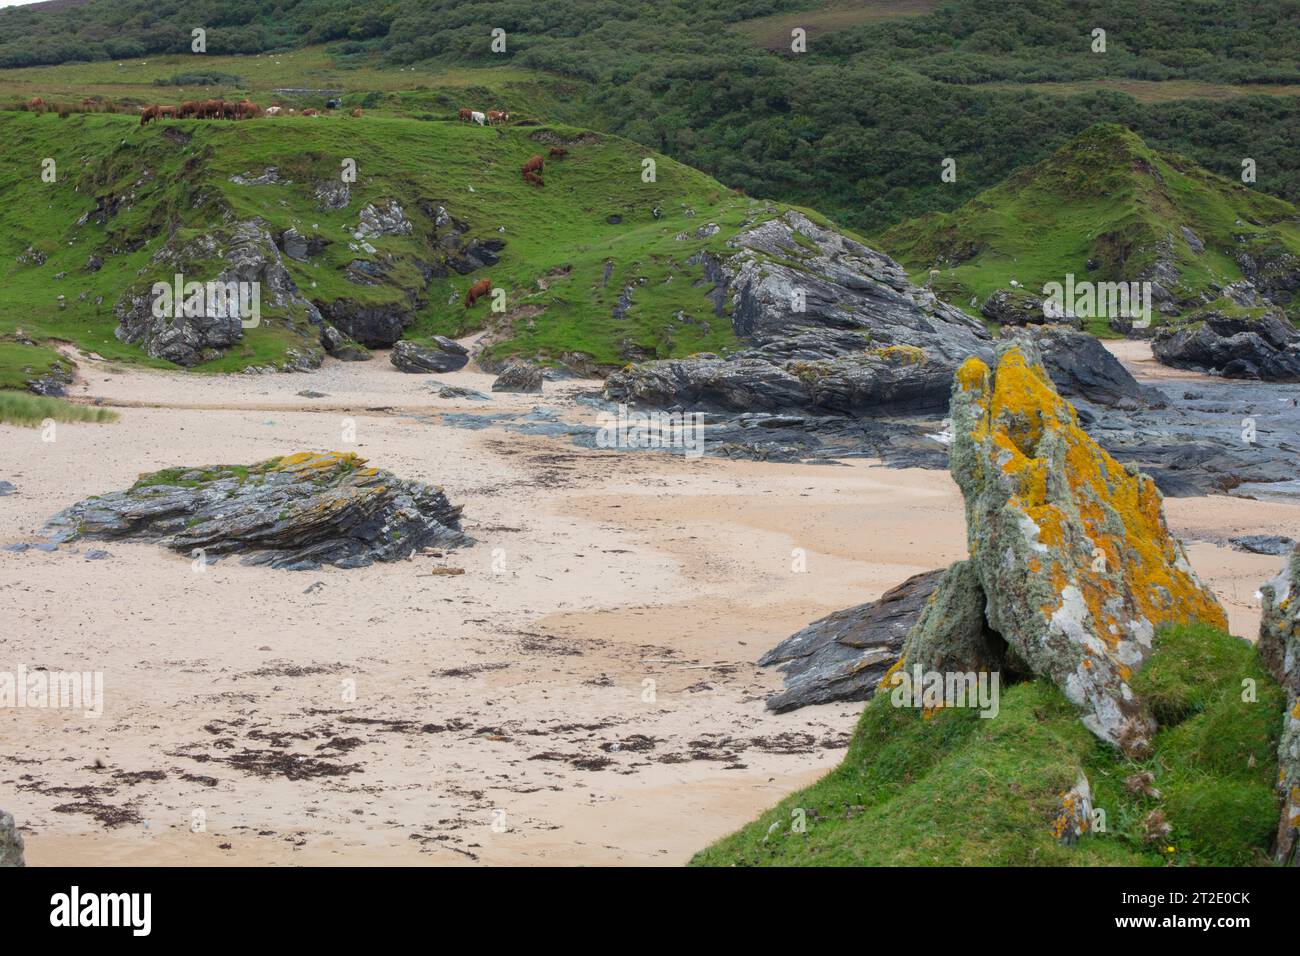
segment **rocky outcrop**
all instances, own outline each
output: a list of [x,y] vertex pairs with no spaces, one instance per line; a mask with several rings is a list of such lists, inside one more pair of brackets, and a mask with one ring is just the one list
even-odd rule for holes
[[331,356],[342,361],[366,361],[373,358],[368,350],[332,325],[326,324],[321,332],[321,340],[324,347]]
[[1261,588],[1262,612],[1258,649],[1261,658],[1286,693],[1286,706],[1278,755],[1279,763],[1278,787],[1282,804],[1276,849],[1276,861],[1282,865],[1300,866],[1300,548],[1291,554],[1279,575]]
[[353,234],[353,238],[360,241],[385,236],[395,235],[399,236],[410,235],[413,228],[400,204],[396,200],[390,199],[380,203],[369,203],[360,210],[358,227]]
[[984,326],[911,283],[895,261],[792,210],[733,236],[726,244],[734,251],[724,257],[703,252],[691,262],[701,266],[718,318],[730,302],[733,331],[748,347],[730,356],[705,355],[629,366],[608,377],[604,393],[611,401],[741,411],[830,411],[860,415],[904,408],[943,408],[952,372],[968,355],[992,353]]
[[1281,314],[1269,312],[1259,316],[1229,316],[1218,310],[1195,315],[1190,323],[1171,326],[1158,331],[1152,342],[1153,353],[1160,362],[1173,367],[1218,373],[1227,377],[1289,382],[1300,381],[1300,331]]
[[409,341],[399,341],[393,347],[390,357],[391,363],[401,371],[410,373],[449,372],[463,368],[468,363],[468,350],[453,340],[440,336],[433,336],[431,346],[421,346]]
[[[1164,522],[1160,495],[1150,477],[1120,465],[1081,429],[1074,408],[1057,393],[1031,337],[1019,336],[999,344],[996,372],[976,357],[965,361],[955,376],[951,414],[950,469],[965,498],[969,558],[950,567],[928,586],[933,590],[908,634],[896,666],[943,672],[997,671],[1007,679],[1030,674],[1050,677],[1083,712],[1084,724],[1102,739],[1137,757],[1147,752],[1156,722],[1128,683],[1150,654],[1156,627],[1195,619],[1226,628],[1226,616],[1212,594],[1201,585]],[[840,700],[834,668],[804,667],[793,701]],[[769,656],[793,658],[792,648],[811,643],[806,637],[787,648],[788,641]],[[862,607],[840,615],[861,615]]]
[[[985,598],[984,622],[1034,674],[1049,676],[1084,713],[1084,724],[1098,736],[1136,757],[1148,753],[1155,722],[1145,704],[1127,683],[1150,655],[1156,627],[1197,619],[1226,629],[1226,616],[1211,592],[1201,585],[1164,521],[1160,495],[1152,479],[1115,461],[1080,428],[1074,409],[1057,394],[1036,350],[1018,338],[1001,345],[995,372],[978,359],[967,360],[956,375],[951,413],[954,427],[949,467],[965,498],[970,559]],[[909,663],[931,669],[930,653],[918,630],[903,652]],[[978,669],[984,636],[971,633],[971,666],[959,669]],[[941,589],[935,601],[948,599]]]
[[1113,355],[1093,336],[1061,325],[1047,325],[1021,329],[1003,329],[1004,337],[1026,336],[1036,347],[1053,382],[1060,394],[1071,399],[1083,399],[1098,405],[1126,410],[1148,407],[1164,407],[1167,403],[1165,396],[1156,388],[1139,384],[1118,359]]
[[543,370],[540,366],[524,363],[515,363],[506,367],[493,382],[491,388],[493,392],[541,393],[543,386]]
[[1082,327],[1081,320],[1076,316],[1057,309],[1060,314],[1053,314],[1051,305],[1045,306],[1043,298],[1024,289],[998,289],[988,296],[980,308],[981,315],[1004,326],[1022,326],[1052,324],[1063,324],[1078,329]]
[[320,302],[321,313],[328,322],[353,340],[368,348],[389,348],[400,340],[406,328],[415,321],[416,314],[410,303],[403,301],[388,303],[363,303],[344,297]]
[[23,839],[11,814],[0,809],[0,868],[25,866],[24,852],[25,848]]
[[[258,310],[289,313],[288,327],[298,332],[302,340],[290,361],[295,368],[317,368],[324,353],[319,344],[320,312],[302,294],[284,266],[279,249],[262,221],[255,219],[236,223],[228,233],[206,235],[183,244],[167,243],[152,260],[156,281],[174,287],[174,274],[181,274],[185,283],[203,283],[205,293],[199,301],[156,293],[152,285],[127,291],[113,308],[119,323],[115,333],[120,341],[141,345],[150,356],[188,367],[214,358],[243,338],[243,322],[270,320],[248,314],[254,288]],[[210,284],[226,290],[236,289],[236,294],[222,297],[206,294]],[[223,261],[221,272],[204,274],[205,263]],[[240,297],[240,283],[247,291]]]
[[765,707],[780,713],[813,704],[865,700],[871,696],[885,673],[898,659],[905,639],[945,572],[941,569],[913,576],[882,595],[879,599],[833,613],[810,624],[763,655],[757,663],[761,666],[774,666],[784,675],[785,689],[769,697]]
[[442,489],[371,467],[354,454],[300,453],[251,465],[169,469],[143,475],[132,488],[86,499],[50,518],[45,531],[56,542],[129,538],[154,541],[196,559],[243,553],[242,563],[297,570],[314,569],[325,563],[348,569],[405,558],[422,547],[456,547],[473,543],[460,529],[460,507],[451,505]]

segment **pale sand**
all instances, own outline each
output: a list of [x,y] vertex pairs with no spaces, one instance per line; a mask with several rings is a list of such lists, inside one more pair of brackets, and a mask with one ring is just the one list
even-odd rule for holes
[[[764,650],[818,616],[874,597],[912,573],[949,563],[965,554],[961,498],[946,472],[886,469],[864,461],[842,466],[798,466],[582,450],[563,439],[524,438],[497,428],[468,432],[411,417],[449,410],[529,409],[538,397],[495,395],[490,403],[440,401],[424,385],[429,378],[488,391],[492,377],[473,372],[418,377],[397,372],[381,357],[366,364],[330,363],[317,374],[209,377],[159,372],[117,372],[87,361],[76,394],[101,396],[123,414],[114,426],[60,425],[55,443],[41,443],[39,431],[2,426],[7,473],[21,493],[0,498],[0,545],[30,538],[46,518],[76,499],[128,486],[139,472],[181,464],[249,462],[298,450],[355,449],[377,466],[443,485],[479,544],[447,559],[465,575],[433,576],[434,557],[352,571],[280,572],[225,561],[195,574],[189,560],[147,543],[91,543],[113,553],[109,560],[87,562],[79,553],[0,552],[0,667],[104,672],[107,710],[98,721],[65,711],[0,710],[0,804],[24,825],[30,864],[343,863],[481,863],[678,864],[838,763],[861,705],[829,705],[773,716],[761,703],[780,678],[751,664]],[[1300,507],[1219,497],[1168,502],[1170,525],[1191,539],[1191,562],[1230,608],[1235,633],[1253,635],[1259,617],[1253,591],[1281,562],[1208,544],[1244,531],[1300,534]],[[357,772],[298,780],[256,774],[226,761],[246,751],[302,753]],[[567,397],[593,383],[548,384],[544,400],[569,421],[590,414]],[[134,819],[110,829],[93,817],[98,807],[129,810]],[[356,445],[340,442],[345,416],[355,419]],[[791,571],[795,548],[806,549],[807,573]],[[190,832],[194,810],[206,813],[206,832]],[[355,680],[356,701],[343,700],[343,681]],[[314,401],[294,395],[304,388],[330,394]],[[114,776],[161,770],[161,780]]]

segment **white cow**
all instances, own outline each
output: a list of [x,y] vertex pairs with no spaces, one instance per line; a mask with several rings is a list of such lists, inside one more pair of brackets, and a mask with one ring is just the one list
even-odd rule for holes
[[281,106],[272,106],[265,109],[266,115],[273,116],[278,115],[281,111]]
[[484,113],[479,111],[471,111],[471,120],[481,126],[486,125],[486,117]]

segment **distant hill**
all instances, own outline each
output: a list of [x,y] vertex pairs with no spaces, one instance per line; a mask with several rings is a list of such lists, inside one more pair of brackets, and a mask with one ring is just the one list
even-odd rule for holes
[[[1013,281],[1033,296],[1048,282],[1064,283],[1067,274],[1094,281],[1155,281],[1169,294],[1164,313],[1185,315],[1220,299],[1226,286],[1245,280],[1300,319],[1300,296],[1293,295],[1300,278],[1300,212],[1289,203],[1206,171],[1181,156],[1152,150],[1138,136],[1120,126],[1103,124],[1091,128],[1043,161],[1027,167],[949,213],[936,213],[892,227],[877,238],[880,245],[925,281],[932,278],[936,292],[973,312],[995,291],[1012,289]],[[1092,330],[1109,331],[1103,322]]]
[[[647,0],[634,4],[595,0],[378,0],[364,4],[339,0],[245,0],[205,4],[157,3],[150,0],[93,0],[76,8],[20,7],[0,10],[0,69],[62,64],[96,89],[77,89],[63,74],[34,77],[72,95],[111,94],[114,82],[163,56],[187,58],[162,78],[208,69],[211,60],[323,49],[346,89],[395,91],[391,105],[410,109],[438,70],[508,68],[566,84],[565,114],[545,113],[546,120],[570,122],[629,138],[753,194],[812,207],[858,230],[877,230],[929,211],[950,210],[1030,162],[1039,160],[1096,121],[1124,123],[1159,148],[1176,150],[1227,176],[1239,155],[1253,156],[1264,170],[1259,190],[1300,202],[1300,32],[1300,9],[1293,0],[863,0]],[[940,183],[937,166],[944,157],[958,158],[964,171],[956,184]],[[788,36],[795,25],[808,30],[807,52],[792,53]],[[206,28],[207,54],[191,54],[191,30]],[[1093,53],[1092,30],[1106,30],[1106,52]],[[492,52],[490,30],[505,30],[505,51]],[[328,86],[289,76],[286,86]],[[243,78],[241,63],[217,68]],[[0,71],[0,96],[7,95],[9,76]]]

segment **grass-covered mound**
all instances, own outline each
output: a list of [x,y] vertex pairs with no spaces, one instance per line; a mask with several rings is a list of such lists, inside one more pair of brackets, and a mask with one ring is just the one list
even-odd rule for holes
[[[981,305],[989,294],[1015,280],[1036,296],[1047,282],[1064,283],[1068,273],[1077,281],[1136,281],[1159,261],[1169,263],[1179,276],[1169,289],[1176,299],[1190,301],[1243,277],[1240,258],[1244,253],[1267,271],[1268,263],[1293,261],[1300,253],[1300,212],[1290,203],[1210,172],[1180,156],[1151,149],[1137,135],[1118,125],[1099,123],[1043,161],[1024,168],[950,213],[936,213],[897,225],[877,237],[880,245],[926,281],[932,268],[940,270],[933,285],[944,298],[971,311],[971,298]],[[1112,334],[1105,318],[1084,319],[1086,329],[1101,334]]]
[[[0,211],[0,336],[19,325],[35,340],[64,339],[114,360],[131,358],[164,365],[116,339],[114,307],[128,290],[143,295],[155,281],[171,282],[174,267],[156,257],[165,249],[189,248],[235,221],[260,220],[274,237],[291,227],[322,246],[305,261],[282,258],[300,292],[321,307],[345,299],[367,306],[421,301],[406,338],[462,334],[503,321],[493,355],[532,354],[548,359],[581,352],[591,364],[620,365],[631,359],[724,350],[735,343],[729,316],[716,316],[702,266],[687,261],[704,249],[720,251],[746,220],[780,213],[722,187],[716,180],[623,139],[560,126],[479,127],[442,116],[436,121],[370,116],[284,117],[243,122],[173,121],[142,127],[129,115],[0,112],[0,184],[9,200]],[[261,326],[245,330],[241,343],[198,368],[212,372],[275,364],[308,333],[302,313],[270,306],[264,289]],[[437,209],[468,226],[460,241],[504,242],[499,263],[462,275],[450,270],[425,284],[423,264],[439,265]],[[397,201],[412,224],[411,234],[372,237],[373,253],[352,239],[364,205]],[[468,311],[461,302],[469,283],[486,276],[507,292],[505,320],[482,304]],[[338,183],[344,159],[355,159],[358,173],[345,209],[323,208],[316,189]],[[544,188],[524,183],[519,168],[533,154],[547,156]],[[188,260],[187,278],[212,279],[225,265],[218,254],[209,261]],[[275,183],[247,184],[231,177],[257,177],[272,166],[279,172]],[[348,268],[361,259],[379,276],[360,283]],[[44,183],[40,176],[42,158],[55,159],[58,180]],[[654,182],[643,179],[643,159],[656,160]],[[562,159],[548,158],[552,145],[567,151]]]
[[[999,715],[985,720],[973,709],[943,709],[926,718],[918,710],[892,707],[888,694],[877,695],[866,707],[844,762],[816,784],[790,797],[752,823],[696,855],[694,865],[1244,865],[1268,863],[1269,843],[1277,825],[1276,751],[1283,697],[1248,643],[1200,624],[1159,631],[1153,656],[1132,682],[1134,692],[1151,702],[1161,725],[1149,760],[1128,761],[1084,728],[1075,709],[1051,682],[1041,679],[1002,688]],[[1081,769],[1090,781],[1095,806],[1106,812],[1106,832],[1087,832],[1074,847],[1059,844],[1050,830],[1063,794],[1073,787]],[[792,832],[796,808],[804,810],[806,832]],[[1163,819],[1171,828],[1167,836],[1147,839]],[[1125,782],[1148,772],[1151,776],[1145,787]],[[1255,689],[1254,701],[1242,699],[1247,680]]]

